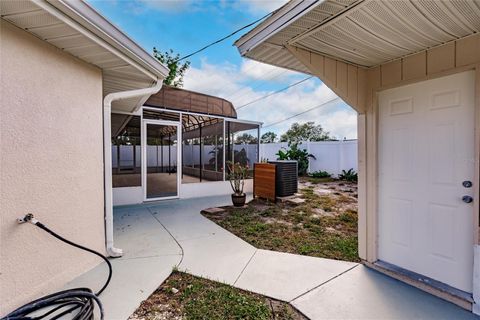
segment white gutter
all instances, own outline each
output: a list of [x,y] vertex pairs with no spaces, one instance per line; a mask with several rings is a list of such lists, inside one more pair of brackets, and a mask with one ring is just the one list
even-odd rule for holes
[[243,57],[249,52],[267,39],[273,36],[300,18],[320,4],[327,0],[303,0],[305,1],[296,0],[288,3],[271,17],[243,36],[234,43]]
[[150,54],[103,16],[86,2],[77,0],[46,0],[51,5],[68,15],[78,23],[83,22],[84,26],[91,32],[100,37],[111,46],[115,47],[118,51],[134,60],[144,69],[157,76],[161,75],[165,78],[169,72],[168,68],[162,64]]
[[[94,33],[84,27],[79,23],[44,0],[30,0],[36,5],[59,20],[75,30],[104,49],[110,52],[117,57],[134,67],[141,72],[155,81],[160,75],[165,76],[168,74],[168,69],[159,63],[158,64],[162,70],[152,70],[152,68],[147,68],[139,64],[140,59],[134,59],[129,57]],[[60,1],[55,3],[59,5]]]
[[148,96],[156,93],[161,89],[163,82],[158,78],[156,84],[152,87],[140,89],[111,93],[104,97],[104,179],[105,205],[105,226],[106,250],[109,257],[119,257],[123,255],[123,251],[121,249],[114,247],[113,232],[113,203],[112,180],[112,159],[111,150],[112,146],[111,141],[111,106],[113,101],[121,100],[143,96]]

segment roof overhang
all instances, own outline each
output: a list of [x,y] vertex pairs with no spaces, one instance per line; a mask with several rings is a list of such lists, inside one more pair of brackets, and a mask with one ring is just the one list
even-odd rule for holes
[[[168,69],[90,6],[82,0],[19,0],[17,1],[0,1],[0,12],[1,18],[64,51],[86,62],[96,66],[102,70],[104,96],[110,93],[152,87],[158,81],[162,81],[168,74]],[[141,106],[148,96],[113,101],[112,109],[122,111],[131,111]]]
[[299,48],[349,63],[356,66],[370,68],[453,41],[473,35],[480,32],[480,2],[468,0],[437,1],[433,0],[403,1],[357,0],[292,0],[277,11],[269,18],[234,43],[242,55],[258,61],[306,73],[312,73],[290,53],[291,48]]

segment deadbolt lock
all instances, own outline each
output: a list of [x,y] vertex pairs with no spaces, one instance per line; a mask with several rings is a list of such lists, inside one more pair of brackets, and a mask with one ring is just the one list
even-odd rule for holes
[[463,187],[467,188],[471,188],[473,184],[471,183],[473,182],[466,180],[468,181],[463,181],[462,183]]

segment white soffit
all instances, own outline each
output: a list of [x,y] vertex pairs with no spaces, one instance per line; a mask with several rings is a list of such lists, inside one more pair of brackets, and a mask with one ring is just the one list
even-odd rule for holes
[[[285,48],[286,44],[319,53],[360,66],[371,67],[396,59],[480,32],[480,1],[472,0],[394,0],[390,1],[372,0],[327,0],[317,2],[312,10],[303,13],[299,18],[278,30],[270,36],[247,48],[236,43],[242,53],[249,58],[275,65],[305,72],[305,67],[298,67],[298,62]],[[249,33],[259,32],[254,29]]]
[[[161,82],[169,70],[152,57],[88,5],[82,1],[76,0],[50,1],[40,0],[7,0],[0,2],[0,12],[1,18],[66,52],[84,61],[100,68],[103,72],[103,94],[106,95],[110,93],[153,86],[159,78]],[[121,111],[131,111],[144,102],[148,96],[112,102],[112,108]]]

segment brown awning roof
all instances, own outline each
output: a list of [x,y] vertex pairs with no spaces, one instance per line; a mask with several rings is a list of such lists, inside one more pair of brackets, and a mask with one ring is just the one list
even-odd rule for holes
[[232,103],[226,100],[221,98],[187,90],[164,85],[158,93],[151,96],[144,104],[146,106],[154,107],[158,108],[189,112],[233,118],[237,118],[237,113]]

